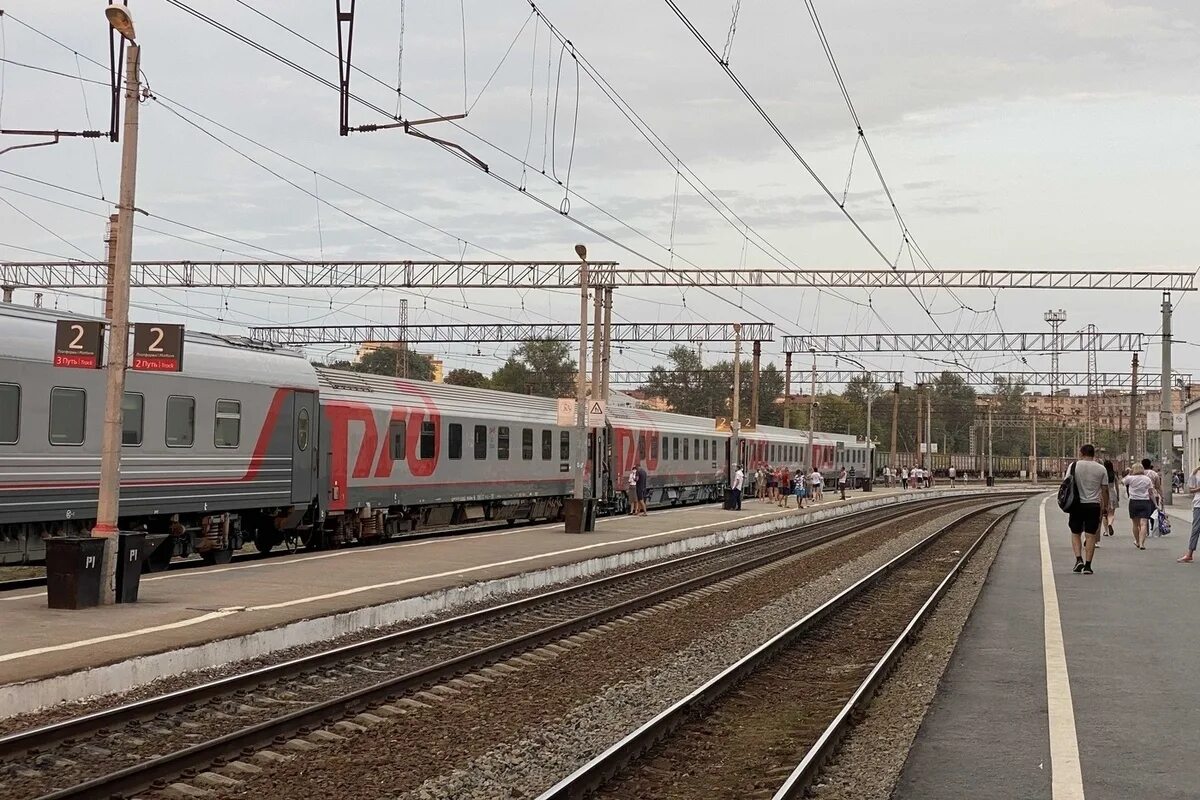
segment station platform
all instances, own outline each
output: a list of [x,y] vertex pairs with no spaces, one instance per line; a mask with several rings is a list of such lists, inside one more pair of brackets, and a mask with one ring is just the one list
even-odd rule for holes
[[1033,800],[1194,800],[1200,796],[1200,762],[1194,755],[1200,732],[1200,696],[1196,683],[1196,615],[1200,605],[1200,564],[1178,564],[1189,529],[1177,518],[1190,518],[1190,504],[1175,506],[1173,534],[1148,540],[1144,551],[1134,548],[1127,515],[1118,515],[1115,536],[1102,538],[1094,560],[1095,575],[1075,574],[1066,519],[1051,496],[1039,495],[1024,503],[1008,533],[911,750],[892,800],[1028,799]]
[[[0,616],[5,634],[0,640],[0,718],[69,700],[126,690],[159,678],[233,662],[370,628],[401,622],[471,603],[776,530],[803,521],[903,499],[942,496],[955,490],[937,488],[923,491],[880,490],[854,493],[845,501],[828,498],[815,509],[786,510],[749,498],[738,513],[713,505],[652,512],[649,516],[600,518],[595,533],[568,535],[559,524],[512,527],[504,530],[264,559],[229,565],[144,575],[138,603],[77,611],[47,610],[44,589],[0,593]],[[957,493],[985,491],[977,485]]]

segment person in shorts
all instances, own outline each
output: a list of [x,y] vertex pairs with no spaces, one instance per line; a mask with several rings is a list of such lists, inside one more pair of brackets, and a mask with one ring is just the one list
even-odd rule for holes
[[629,507],[628,515],[636,515],[638,511],[638,472],[636,468],[632,468],[627,476],[626,491],[627,502]]
[[1135,463],[1130,472],[1123,480],[1128,498],[1128,505],[1135,547],[1145,551],[1145,542],[1148,535],[1150,520],[1153,516],[1155,508],[1154,499],[1154,483],[1141,463]]
[[1093,574],[1092,562],[1102,519],[1107,508],[1109,497],[1107,488],[1108,474],[1103,465],[1095,461],[1095,447],[1086,443],[1079,450],[1080,457],[1069,469],[1066,477],[1073,477],[1076,488],[1077,502],[1068,513],[1068,524],[1072,539],[1072,547],[1075,558],[1074,573],[1089,575]]

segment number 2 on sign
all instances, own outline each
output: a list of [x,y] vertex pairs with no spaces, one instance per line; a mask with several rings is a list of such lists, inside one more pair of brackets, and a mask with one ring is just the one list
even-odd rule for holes
[[157,353],[164,352],[161,344],[164,337],[164,330],[160,327],[151,327],[151,332],[157,336],[152,343],[148,346],[148,352]]
[[82,350],[83,348],[81,341],[84,335],[84,326],[77,324],[73,324],[69,327],[76,333],[75,337],[68,345],[68,349],[78,350]]

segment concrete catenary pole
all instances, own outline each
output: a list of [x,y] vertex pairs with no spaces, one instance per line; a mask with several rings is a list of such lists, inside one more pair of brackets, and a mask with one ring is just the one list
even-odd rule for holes
[[867,478],[874,479],[874,449],[872,445],[872,438],[871,434],[872,424],[872,411],[874,382],[868,383],[866,397],[867,401],[866,426],[866,431],[865,436],[868,455],[867,472]]
[[101,592],[101,603],[115,603],[115,582],[119,512],[120,474],[123,417],[122,406],[129,341],[129,301],[137,157],[140,90],[139,73],[140,48],[132,42],[132,26],[130,26],[126,63],[124,118],[118,214],[119,219],[112,276],[112,312],[107,352],[105,411],[101,439],[101,459],[97,514],[92,536],[105,538]]
[[592,339],[590,395],[593,400],[601,399],[600,394],[602,345],[603,327],[602,323],[603,315],[603,308],[602,291],[598,286],[593,292],[593,316]]
[[735,338],[734,343],[733,366],[732,404],[731,410],[730,429],[731,433],[728,466],[728,475],[729,485],[732,489],[734,477],[739,460],[740,430],[740,365],[741,343],[741,324],[734,324]]
[[584,469],[587,451],[586,407],[587,372],[588,281],[587,249],[583,244],[576,244],[575,250],[580,259],[580,313],[578,366],[576,400],[576,425],[574,449],[575,460],[573,496],[577,500],[585,500]]
[[898,440],[897,435],[901,389],[901,383],[894,383],[893,388],[893,400],[892,417],[890,437],[889,457],[893,462],[890,466],[898,469],[899,465],[897,454],[897,448]]
[[2,293],[2,303],[12,304],[13,300],[13,295],[15,287],[9,286],[0,287],[0,293]]
[[988,409],[987,432],[987,476],[989,484],[994,483],[993,436],[993,429],[992,425],[993,419],[993,406],[989,402]]
[[1136,351],[1132,357],[1129,427],[1128,467],[1141,456],[1137,449],[1138,409],[1138,377],[1139,357]]
[[609,388],[611,368],[611,337],[612,315],[613,289],[609,287],[604,289],[604,313],[602,345],[603,349],[602,362],[601,399],[608,401]]
[[1171,371],[1172,309],[1170,292],[1164,292],[1162,304],[1162,344],[1160,394],[1160,477],[1162,482],[1161,493],[1165,505],[1173,505],[1172,479],[1174,470],[1173,415]]
[[1036,413],[1031,413],[1030,422],[1030,444],[1029,467],[1029,473],[1033,484],[1037,485],[1038,481],[1037,462],[1037,454]]
[[924,424],[923,404],[924,396],[924,384],[917,384],[916,391],[917,408],[916,411],[916,451],[914,462],[915,466],[923,468],[925,464],[922,444],[924,441],[924,434],[923,430]]
[[752,347],[752,380],[751,411],[750,418],[751,426],[756,428],[759,421],[759,389],[761,354],[761,341],[754,341]]
[[783,415],[783,425],[786,429],[790,427],[791,387],[792,379],[792,353],[788,351],[785,355],[785,385]]
[[814,350],[813,355],[811,370],[810,401],[809,410],[808,453],[808,461],[807,470],[812,471],[819,471],[820,466],[816,462],[814,446],[815,430],[815,417],[817,405],[816,400],[816,356]]
[[108,273],[106,281],[105,302],[105,319],[111,320],[113,313],[113,281],[115,273],[116,245],[116,238],[119,225],[119,214],[111,214],[109,220],[105,241],[105,259],[108,266]]

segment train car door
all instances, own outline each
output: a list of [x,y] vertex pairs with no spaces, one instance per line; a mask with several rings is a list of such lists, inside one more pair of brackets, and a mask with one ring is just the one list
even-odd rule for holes
[[316,395],[312,392],[296,390],[293,394],[292,413],[292,500],[294,504],[307,506],[313,500],[318,460]]

